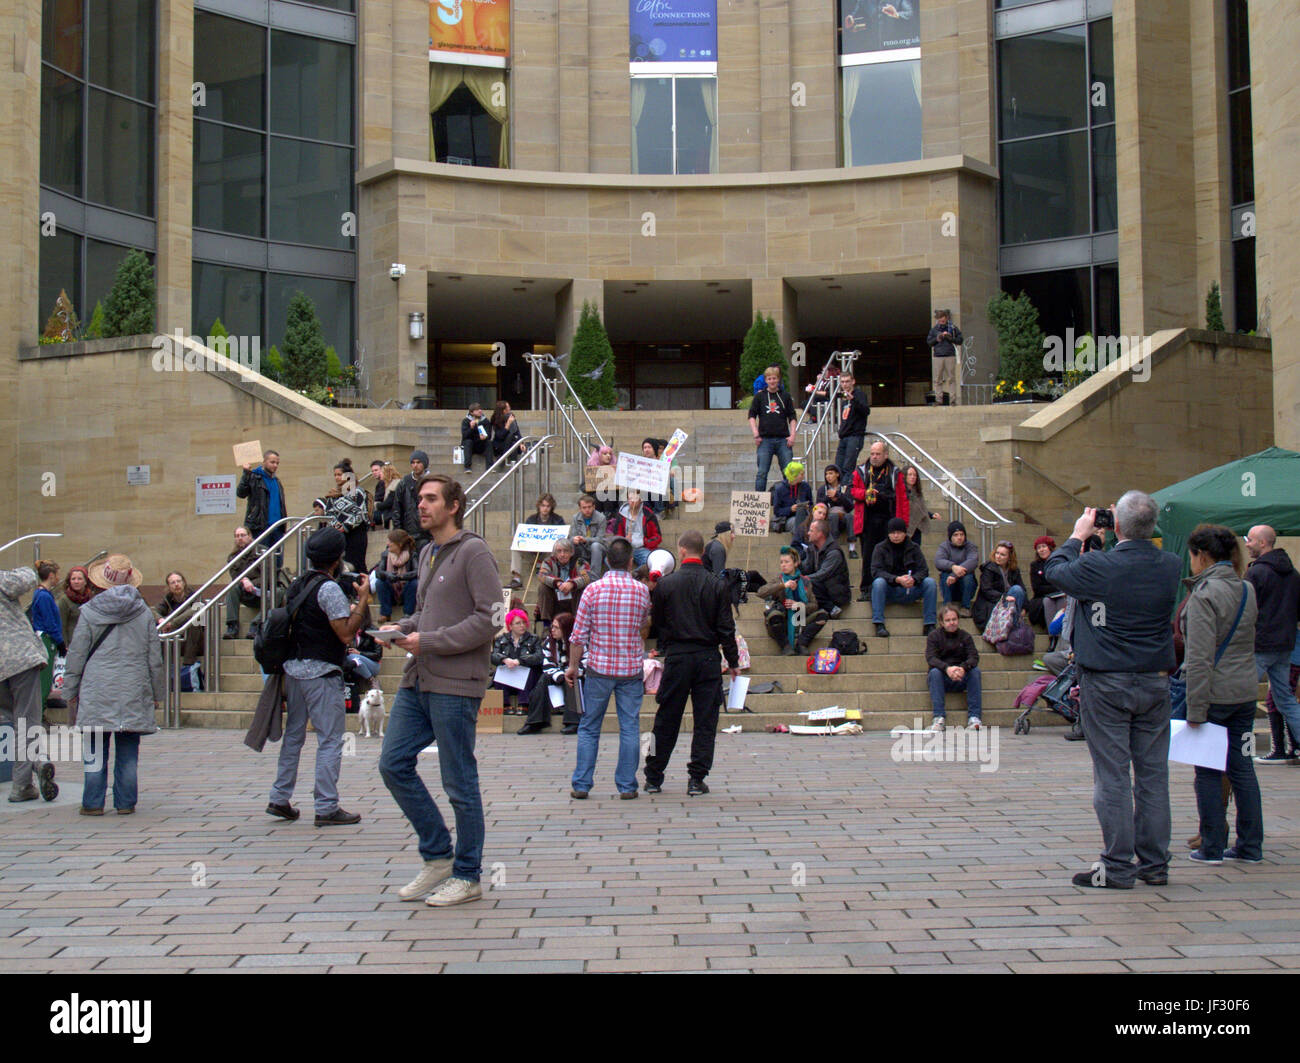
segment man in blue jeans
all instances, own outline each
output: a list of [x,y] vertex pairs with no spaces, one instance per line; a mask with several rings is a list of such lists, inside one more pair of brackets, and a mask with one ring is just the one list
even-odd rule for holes
[[911,603],[919,598],[923,601],[923,634],[928,636],[936,624],[937,585],[928,574],[928,566],[919,546],[907,536],[907,523],[899,517],[889,519],[887,527],[887,538],[876,546],[870,559],[872,618],[878,637],[890,637],[884,622],[884,609],[887,602]]
[[[418,505],[421,527],[433,540],[420,552],[416,612],[383,629],[405,633],[392,644],[411,653],[390,715],[379,764],[381,777],[415,830],[424,867],[414,880],[398,891],[402,900],[413,901],[427,895],[426,903],[434,908],[479,900],[485,825],[475,757],[476,717],[490,674],[491,643],[501,624],[501,583],[496,561],[483,539],[463,529],[464,488],[443,474],[427,474],[418,481]],[[445,821],[417,771],[418,754],[437,739],[442,783],[455,814],[456,834],[455,850]]]
[[957,607],[948,602],[939,611],[939,625],[927,636],[926,657],[929,670],[927,679],[933,714],[932,731],[939,732],[944,730],[946,716],[945,693],[966,691],[968,727],[978,730],[982,725],[982,682],[978,665],[979,655],[971,634],[960,629],[960,619]]
[[586,651],[585,677],[581,689],[581,716],[578,726],[577,757],[570,794],[574,800],[586,799],[593,784],[600,732],[610,696],[614,696],[619,724],[619,753],[614,776],[620,799],[635,799],[638,795],[636,772],[639,755],[639,717],[643,692],[644,639],[650,627],[650,595],[647,587],[630,576],[634,548],[626,538],[615,537],[607,547],[605,576],[588,586],[580,600],[570,637],[571,649],[565,681],[573,687]]
[[1276,531],[1271,527],[1263,525],[1251,528],[1245,539],[1252,560],[1245,577],[1255,588],[1259,613],[1256,627],[1255,658],[1259,679],[1267,678],[1274,705],[1294,734],[1300,735],[1300,707],[1290,682],[1290,660],[1297,641],[1297,622],[1300,617],[1300,577],[1286,552],[1276,547]]
[[792,461],[795,436],[796,415],[791,397],[781,386],[781,368],[775,365],[767,367],[764,373],[766,388],[754,395],[748,417],[757,451],[757,472],[754,490],[761,492],[766,490],[768,473],[773,456],[777,457],[779,469],[783,470]]

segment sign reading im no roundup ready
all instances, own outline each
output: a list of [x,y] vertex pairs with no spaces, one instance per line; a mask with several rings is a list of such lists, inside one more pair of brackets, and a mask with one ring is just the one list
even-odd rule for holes
[[733,491],[731,495],[730,518],[736,536],[766,537],[769,533],[771,506],[771,498],[767,492],[755,492]]

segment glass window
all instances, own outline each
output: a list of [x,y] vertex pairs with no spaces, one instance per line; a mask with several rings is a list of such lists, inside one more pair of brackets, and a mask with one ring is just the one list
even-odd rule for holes
[[77,77],[82,77],[84,31],[83,18],[83,0],[43,0],[42,43],[42,59]]
[[114,208],[152,217],[154,210],[154,166],[153,109],[92,88],[89,93],[87,152],[88,161],[86,199]]
[[[91,239],[86,239],[85,283],[87,312],[87,321],[97,301],[105,301],[113,286],[117,270],[132,248]],[[151,262],[154,256],[146,252]]]
[[1102,265],[1094,268],[1094,284],[1095,288],[1094,309],[1095,336],[1118,336],[1120,332],[1120,299],[1118,269],[1117,265]]
[[1228,29],[1227,34],[1228,62],[1228,86],[1230,90],[1250,86],[1249,25],[1247,0],[1227,0]]
[[999,45],[1000,117],[1000,137],[1009,139],[1080,128],[1088,125],[1086,85],[1085,26],[1079,25],[1001,41]]
[[1229,95],[1229,108],[1231,175],[1231,194],[1233,205],[1254,201],[1255,196],[1253,169],[1253,135],[1250,91],[1246,90]]
[[1093,232],[1103,232],[1118,229],[1117,185],[1115,127],[1111,125],[1094,129],[1092,136],[1094,217],[1093,222]]
[[269,186],[271,227],[271,240],[351,249],[350,237],[342,235],[343,214],[352,209],[352,150],[271,137]]
[[209,336],[213,324],[218,318],[231,336],[257,336],[264,356],[268,345],[260,342],[262,334],[262,310],[265,275],[260,272],[211,263],[193,262],[193,334]]
[[260,134],[196,120],[194,156],[194,226],[254,237],[264,237],[264,201],[265,137]]
[[154,102],[155,26],[155,0],[89,0],[89,80],[94,84],[148,102]]
[[432,116],[434,143],[435,161],[477,166],[496,167],[499,156],[501,125],[487,113],[466,85],[461,84]]
[[39,300],[37,330],[42,333],[53,310],[61,289],[66,291],[79,318],[89,319],[89,314],[84,312],[79,300],[81,290],[80,237],[68,232],[59,230],[55,235],[41,237],[39,243]]
[[1232,245],[1235,287],[1234,316],[1236,330],[1246,332],[1255,330],[1258,326],[1256,280],[1255,237],[1234,240]]
[[348,45],[274,31],[271,37],[271,69],[270,90],[272,131],[305,138],[351,144],[353,139],[352,120],[353,78],[352,64],[353,48]]
[[1001,146],[1002,241],[1009,244],[1088,234],[1090,221],[1090,200],[1088,174],[1088,140],[1086,132],[1009,143]]
[[1086,267],[1073,269],[1003,277],[1002,289],[1015,298],[1022,291],[1026,292],[1039,312],[1039,324],[1046,336],[1064,337],[1066,328],[1072,328],[1077,338],[1092,331],[1090,270]]
[[633,78],[631,84],[632,130],[632,172],[636,174],[671,174],[673,170],[672,97],[672,78]]
[[843,117],[845,166],[856,166],[916,160],[922,158],[921,68],[919,59],[848,67],[843,69]]
[[273,343],[283,352],[283,346],[288,306],[295,293],[301,290],[312,300],[322,326],[325,344],[333,347],[344,365],[351,363],[352,331],[353,283],[344,281],[279,274],[267,274],[266,281],[268,300],[268,314],[267,331],[270,343],[264,342],[264,351]]
[[204,86],[206,99],[203,107],[194,109],[196,116],[261,129],[265,128],[264,76],[265,72],[265,29],[232,19],[201,12],[195,12],[195,80]]
[[717,132],[716,122],[717,112],[716,98],[717,83],[715,78],[676,78],[676,135],[677,147],[676,172],[680,174],[701,174],[716,172]]
[[1114,90],[1114,71],[1112,22],[1109,18],[1091,23],[1089,27],[1091,76],[1089,87],[1090,108],[1093,124],[1099,124],[1115,121]]
[[40,182],[76,198],[82,196],[82,87],[79,82],[47,66],[42,66],[42,100]]

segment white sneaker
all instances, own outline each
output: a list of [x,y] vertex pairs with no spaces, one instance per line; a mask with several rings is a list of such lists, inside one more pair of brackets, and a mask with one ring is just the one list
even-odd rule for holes
[[446,859],[425,861],[422,869],[415,879],[398,891],[401,899],[405,901],[417,900],[432,890],[452,875],[453,859]]
[[967,729],[972,730],[979,731],[982,727],[982,722],[979,717],[968,718]]
[[482,891],[479,883],[454,877],[450,877],[443,881],[426,900],[426,905],[436,907],[451,906],[476,900],[482,898]]
[[945,728],[945,719],[941,717],[936,717],[933,721],[929,731],[937,733],[943,732]]

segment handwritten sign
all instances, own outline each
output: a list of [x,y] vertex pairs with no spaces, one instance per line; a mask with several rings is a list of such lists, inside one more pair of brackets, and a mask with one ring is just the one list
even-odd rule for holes
[[260,440],[255,440],[233,445],[234,462],[237,467],[242,467],[246,464],[255,467],[261,464],[263,457],[263,452]]
[[589,466],[584,468],[584,491],[599,497],[611,497],[616,491],[615,477],[616,471],[613,465],[607,466]]
[[766,537],[769,533],[769,526],[771,510],[771,498],[766,492],[749,492],[733,491],[731,495],[730,518],[734,533],[739,536]]
[[660,457],[664,462],[670,462],[678,453],[686,441],[689,435],[683,430],[679,429],[674,431]]
[[236,477],[229,475],[222,476],[196,476],[196,515],[232,514],[236,512]]
[[490,689],[485,692],[480,704],[476,720],[476,732],[481,734],[486,733],[499,734],[503,733],[503,723],[504,707],[503,692],[495,689]]
[[535,525],[521,523],[516,527],[511,549],[520,551],[546,553],[551,552],[556,540],[567,536],[568,529],[566,525]]
[[810,723],[814,721],[824,721],[844,719],[846,716],[846,710],[837,706],[834,706],[823,709],[809,711],[800,713],[801,716],[806,716]]
[[669,462],[640,455],[619,452],[617,464],[615,483],[626,488],[654,494],[664,494],[668,491],[670,470]]

